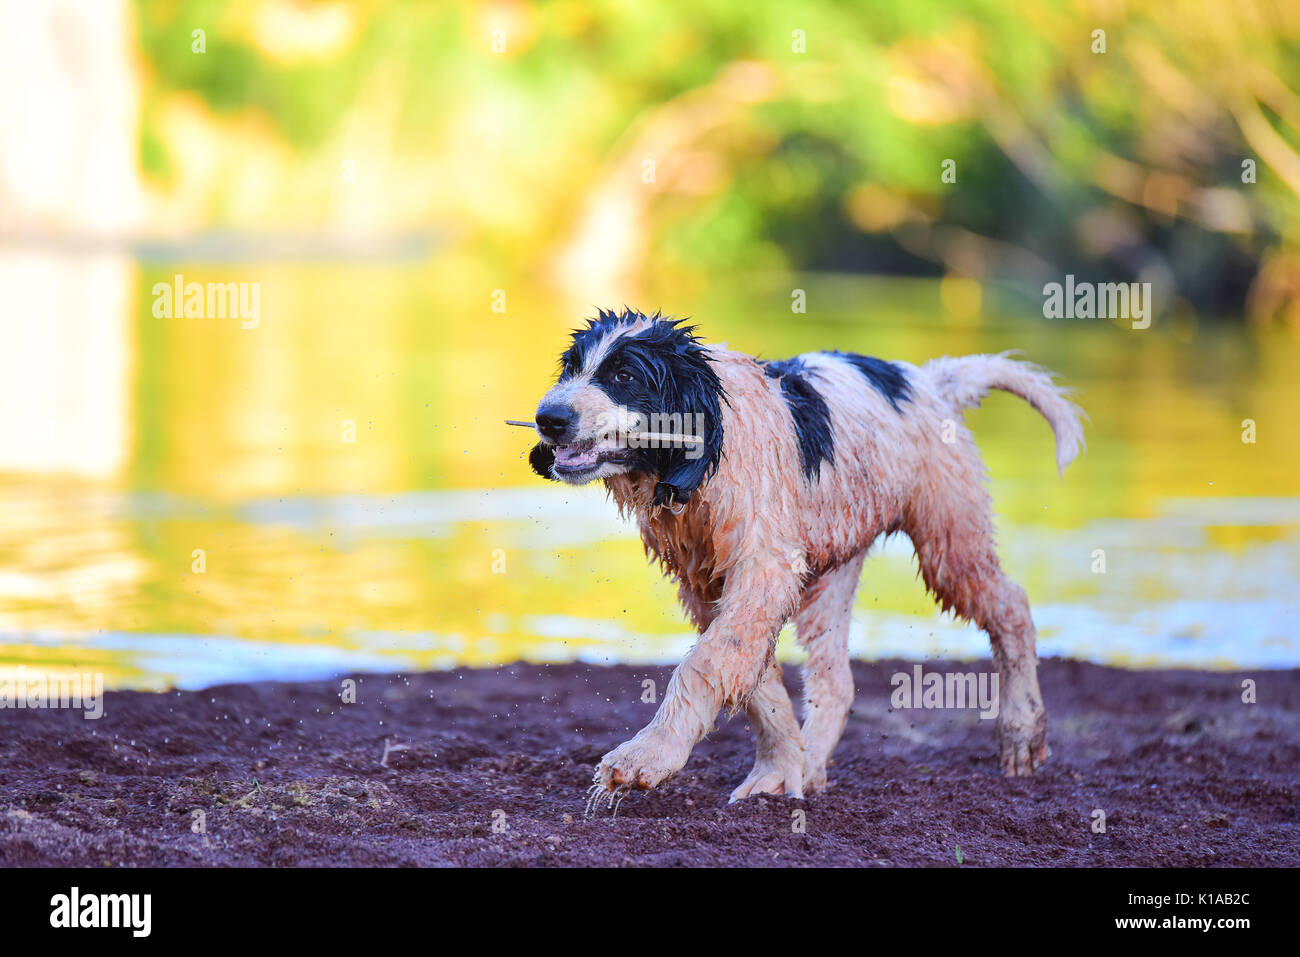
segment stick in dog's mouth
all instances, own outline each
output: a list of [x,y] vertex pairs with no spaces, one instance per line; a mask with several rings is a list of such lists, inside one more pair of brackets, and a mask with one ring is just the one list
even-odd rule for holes
[[[705,442],[702,436],[673,433],[651,432],[630,432],[625,434],[626,439],[647,443],[656,442],[663,444],[679,443],[698,444]],[[515,420],[504,420],[506,425],[536,429],[536,422]]]

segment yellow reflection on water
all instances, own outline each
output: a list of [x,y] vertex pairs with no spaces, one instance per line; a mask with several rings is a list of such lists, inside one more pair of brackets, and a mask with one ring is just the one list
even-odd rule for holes
[[[525,462],[529,435],[500,421],[529,416],[552,374],[565,332],[581,319],[541,292],[509,287],[504,313],[493,312],[493,279],[444,268],[339,265],[280,266],[235,264],[139,266],[129,331],[122,468],[109,480],[11,468],[0,477],[0,664],[102,670],[108,684],[146,687],[381,668],[424,668],[525,659],[664,660],[691,641],[669,584],[648,564],[632,527],[619,523],[600,491],[559,488],[534,477]],[[1183,337],[1107,323],[998,320],[986,301],[980,321],[944,322],[938,286],[808,277],[809,313],[790,315],[788,290],[734,283],[671,305],[696,317],[708,338],[768,357],[830,347],[919,362],[937,355],[1016,348],[1062,375],[1091,417],[1087,453],[1058,480],[1049,429],[1023,402],[997,394],[969,418],[990,466],[1006,565],[1032,595],[1044,652],[1136,664],[1294,663],[1300,652],[1294,583],[1300,572],[1300,491],[1294,442],[1300,344],[1285,334],[1206,325]],[[981,636],[940,619],[917,581],[906,541],[893,540],[868,562],[853,640],[857,654],[980,655]],[[186,282],[258,282],[261,314],[255,329],[236,319],[154,318],[152,289],[181,273]],[[1242,442],[1244,420],[1254,420],[1255,443]]]

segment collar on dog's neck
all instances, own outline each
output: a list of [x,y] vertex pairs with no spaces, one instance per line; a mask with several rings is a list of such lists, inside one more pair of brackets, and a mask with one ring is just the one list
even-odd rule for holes
[[672,495],[666,502],[656,502],[656,491],[661,487],[661,483],[653,477],[639,473],[627,473],[604,479],[608,491],[623,514],[644,512],[647,518],[654,518],[666,511],[674,515],[682,515],[691,504],[691,500],[677,501]]

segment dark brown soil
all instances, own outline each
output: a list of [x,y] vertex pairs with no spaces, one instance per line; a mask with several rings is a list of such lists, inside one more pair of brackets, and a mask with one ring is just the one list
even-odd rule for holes
[[[497,669],[361,678],[357,705],[340,704],[339,682],[251,684],[167,694],[111,693],[99,722],[65,711],[0,711],[0,863],[11,866],[228,865],[788,865],[947,866],[963,865],[1186,866],[1300,865],[1296,786],[1300,765],[1300,670],[1240,674],[1175,671],[1133,672],[1047,659],[1041,667],[1054,758],[1034,780],[1004,780],[997,771],[992,724],[967,711],[891,711],[889,675],[909,667],[897,662],[855,664],[858,700],[831,770],[832,789],[806,801],[764,797],[729,806],[726,798],[750,767],[753,746],[743,719],[732,720],[698,748],[684,771],[659,791],[627,798],[615,819],[606,811],[584,820],[584,794],[596,761],[650,718],[654,705],[640,702],[644,677],[666,686],[668,668],[514,665]],[[1257,680],[1259,704],[1241,703],[1242,678]],[[1105,834],[1092,830],[1094,809],[1105,811]],[[386,742],[407,745],[382,762]]]

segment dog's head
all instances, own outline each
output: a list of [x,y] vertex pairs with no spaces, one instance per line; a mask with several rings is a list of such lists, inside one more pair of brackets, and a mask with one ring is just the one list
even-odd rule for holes
[[[620,313],[602,311],[584,328],[573,333],[571,346],[562,355],[559,379],[540,401],[535,420],[542,440],[530,453],[530,464],[543,477],[576,485],[625,473],[642,473],[655,479],[654,504],[684,503],[716,468],[722,449],[721,403],[726,399],[708,353],[691,328],[675,320],[625,309]],[[685,435],[687,440],[644,439],[645,433]]]

